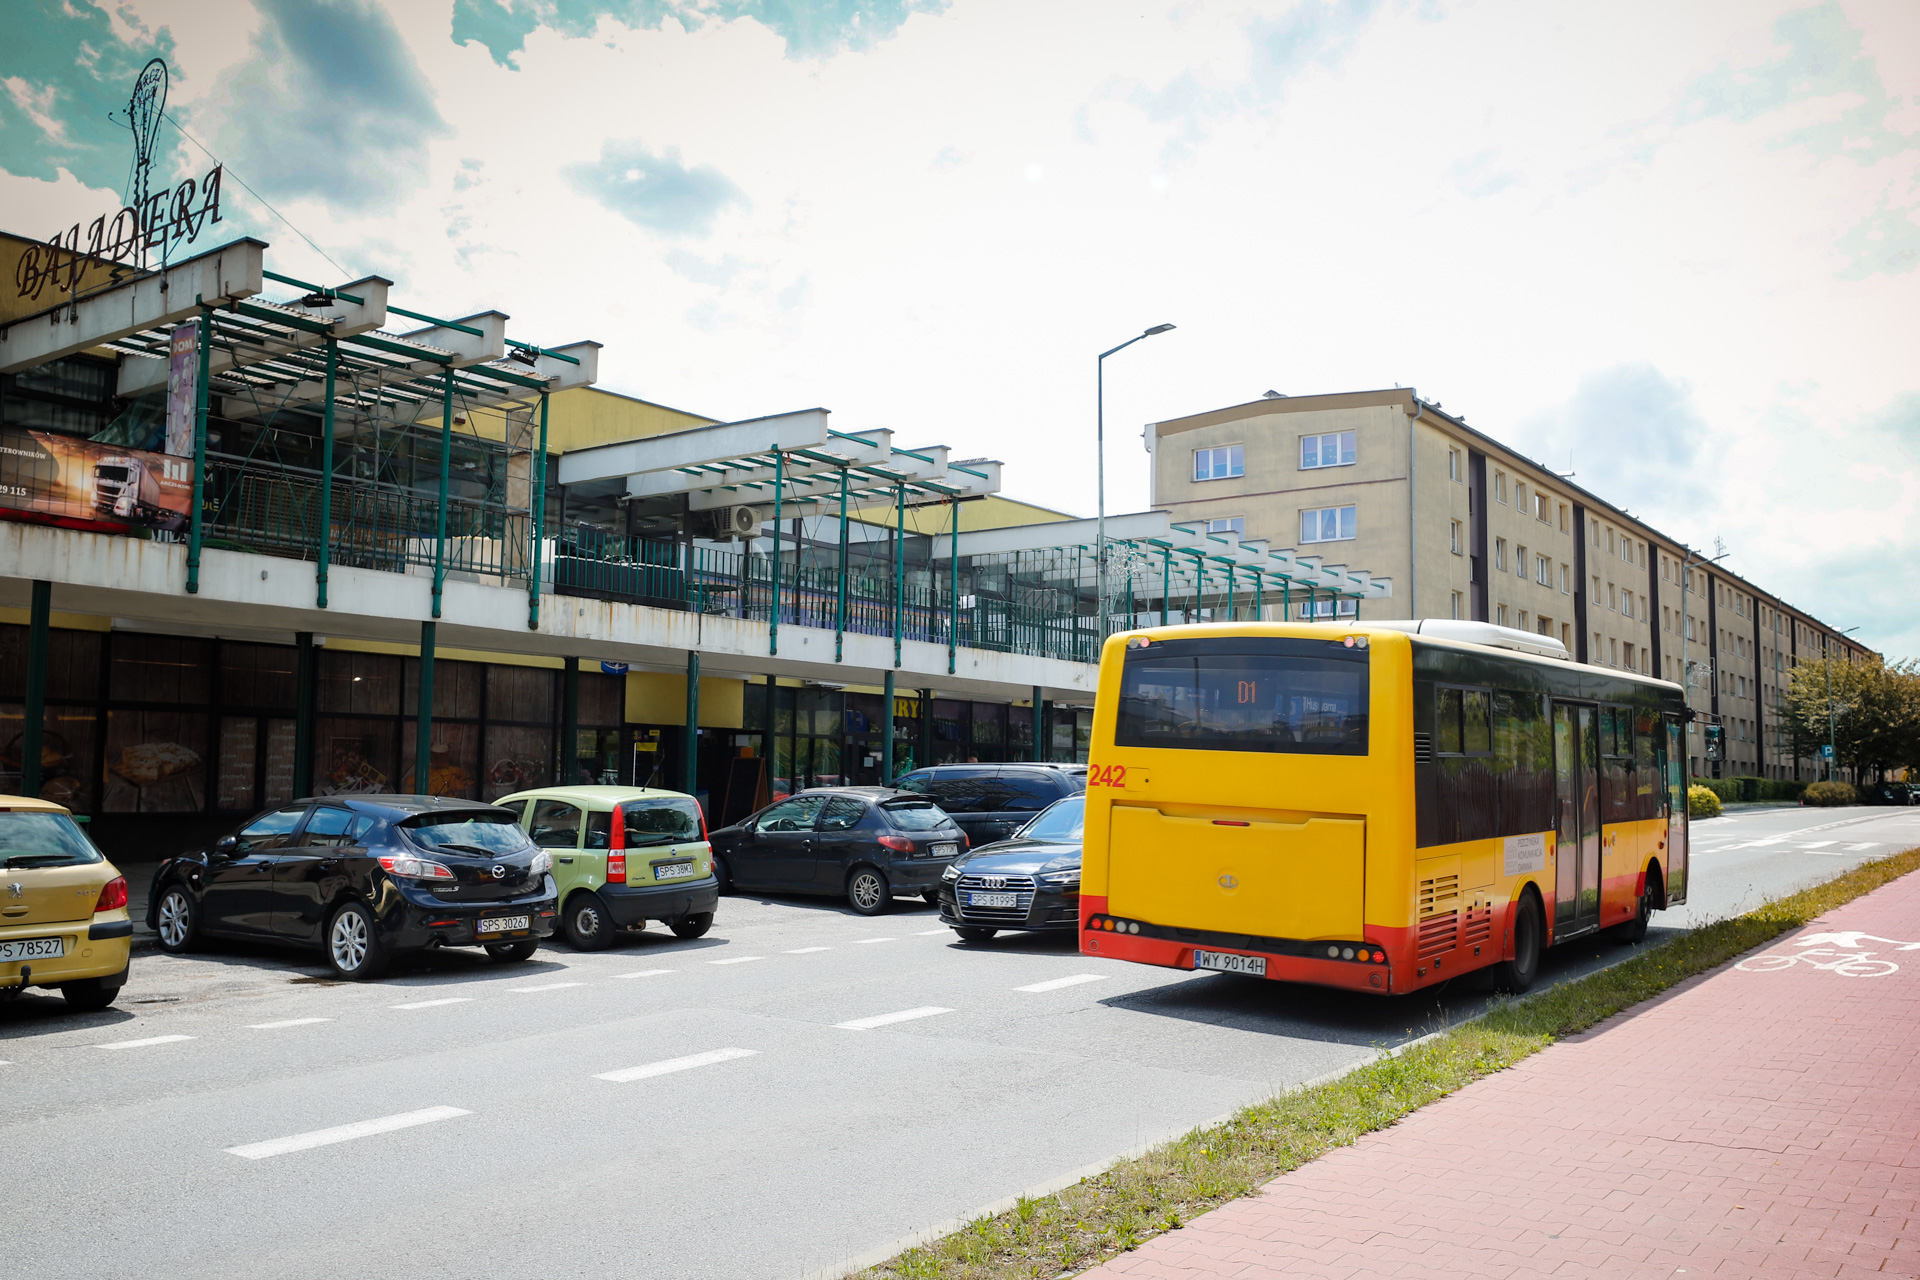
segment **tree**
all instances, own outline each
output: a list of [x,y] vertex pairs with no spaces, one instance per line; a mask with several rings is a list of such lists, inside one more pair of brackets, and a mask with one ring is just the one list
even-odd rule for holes
[[1816,756],[1829,739],[1830,713],[1837,765],[1851,767],[1857,780],[1893,769],[1920,765],[1920,669],[1912,662],[1887,665],[1878,661],[1858,663],[1838,660],[1803,661],[1793,670],[1786,695],[1785,720],[1796,756]]

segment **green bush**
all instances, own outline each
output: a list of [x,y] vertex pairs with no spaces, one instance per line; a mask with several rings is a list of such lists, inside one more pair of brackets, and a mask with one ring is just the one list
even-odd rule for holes
[[1694,778],[1693,785],[1709,789],[1724,803],[1766,801],[1798,801],[1809,783],[1801,781],[1744,776],[1724,779]]
[[1690,817],[1699,818],[1720,816],[1722,808],[1721,798],[1707,786],[1696,784],[1688,789],[1688,805]]
[[1804,804],[1822,807],[1834,807],[1858,804],[1858,793],[1852,784],[1840,781],[1824,781],[1808,785],[1804,795]]

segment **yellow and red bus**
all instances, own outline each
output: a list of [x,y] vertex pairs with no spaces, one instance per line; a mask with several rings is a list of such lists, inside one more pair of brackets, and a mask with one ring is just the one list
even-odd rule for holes
[[1272,622],[1174,626],[1117,634],[1104,645],[1089,767],[1081,901],[1081,951],[1090,955],[1397,995],[1495,965],[1500,986],[1523,991],[1537,976],[1542,949],[1605,929],[1627,942],[1644,937],[1650,912],[1685,901],[1688,869],[1684,699],[1677,684],[1570,661],[1557,641],[1477,622],[1418,621],[1353,624]]

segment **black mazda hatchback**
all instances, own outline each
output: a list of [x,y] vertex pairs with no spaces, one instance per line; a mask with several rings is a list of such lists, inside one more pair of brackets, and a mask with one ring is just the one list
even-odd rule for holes
[[513,811],[473,801],[411,795],[362,795],[303,799],[260,814],[205,850],[170,859],[158,867],[149,897],[147,920],[165,952],[184,952],[210,936],[320,948],[339,977],[357,980],[378,977],[395,953],[441,946],[481,946],[498,961],[525,961],[554,929],[557,899],[550,854],[530,843]]
[[966,942],[986,942],[1001,930],[1037,931],[1068,930],[1078,928],[1085,795],[1075,795],[1056,801],[1020,828],[1013,838],[979,847],[951,863],[943,873],[939,896],[941,918]]

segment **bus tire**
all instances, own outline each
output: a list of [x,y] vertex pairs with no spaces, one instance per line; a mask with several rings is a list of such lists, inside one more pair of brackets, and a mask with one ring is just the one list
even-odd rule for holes
[[1543,911],[1537,894],[1530,889],[1525,891],[1516,905],[1513,921],[1514,957],[1493,967],[1494,985],[1498,990],[1517,995],[1529,989],[1538,976],[1545,926]]
[[1608,936],[1615,942],[1627,945],[1635,945],[1645,940],[1656,901],[1658,868],[1656,864],[1650,864],[1647,870],[1642,893],[1639,897],[1634,919],[1608,930]]

